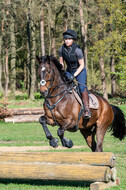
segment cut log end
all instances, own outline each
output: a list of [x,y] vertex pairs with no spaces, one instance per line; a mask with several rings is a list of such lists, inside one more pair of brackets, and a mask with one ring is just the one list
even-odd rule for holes
[[102,182],[95,182],[91,184],[90,185],[90,190],[103,190],[107,188],[109,188],[113,186],[117,186],[120,185],[120,178],[116,178],[116,180],[114,181],[109,181],[108,183]]

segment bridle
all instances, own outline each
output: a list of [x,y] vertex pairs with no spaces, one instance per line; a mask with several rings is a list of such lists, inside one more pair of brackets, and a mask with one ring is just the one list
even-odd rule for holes
[[[51,88],[54,81],[54,76],[53,78],[54,74],[54,70],[52,66],[51,67],[51,76],[48,80],[44,80],[44,70],[46,70],[45,66],[43,65],[45,64],[42,64],[41,69],[41,78],[40,85],[42,86],[46,86],[48,93],[50,89]],[[48,82],[50,81],[50,85],[48,86],[45,84]]]
[[[48,80],[44,80],[44,73],[43,73],[46,68],[45,69],[44,63],[41,67],[41,77],[42,81],[41,79],[40,84],[42,86],[46,86],[48,92],[46,97],[45,95],[45,102],[44,102],[49,110],[50,110],[54,121],[57,126],[58,124],[55,119],[53,114],[52,111],[59,102],[71,91],[72,91],[73,87],[73,86],[69,88],[67,88],[66,84],[64,83],[60,83],[56,85],[53,85],[55,72],[53,67],[52,66],[51,64],[51,76]],[[61,95],[63,96],[55,103],[51,105],[50,104],[49,99],[54,98],[60,95]],[[66,86],[66,88],[64,89],[60,92],[54,95],[52,95],[55,90],[57,90],[61,86],[64,85]],[[46,84],[49,80],[50,82],[49,86],[46,85]],[[50,89],[52,88],[53,88],[51,92]]]

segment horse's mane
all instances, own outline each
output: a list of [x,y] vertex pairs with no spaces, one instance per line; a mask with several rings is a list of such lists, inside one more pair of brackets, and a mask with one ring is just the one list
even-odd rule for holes
[[63,79],[64,82],[68,82],[69,80],[65,73],[65,72],[62,67],[62,64],[56,59],[57,58],[52,55],[50,56],[46,55],[48,56],[44,56],[43,55],[42,60],[43,63],[47,61],[49,64],[50,62],[50,61],[54,63],[54,64],[58,70],[60,74],[62,79]]

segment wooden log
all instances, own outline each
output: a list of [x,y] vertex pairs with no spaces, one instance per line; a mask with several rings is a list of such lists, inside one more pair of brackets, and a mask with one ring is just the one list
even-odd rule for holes
[[118,178],[117,177],[115,181],[109,181],[108,183],[102,182],[95,182],[90,185],[90,190],[103,190],[107,188],[111,188],[109,187],[120,185],[120,179]]
[[11,122],[15,123],[22,122],[39,122],[39,118],[43,115],[42,114],[38,114],[36,115],[15,115],[11,117],[4,118],[4,121],[7,122]]
[[44,112],[44,109],[42,108],[14,108],[12,109],[8,109],[8,110],[11,114],[12,115],[33,115],[42,114],[43,116]]
[[32,179],[51,180],[61,180],[80,181],[102,181],[106,182],[110,181],[111,177],[111,175],[110,168],[106,166],[95,166],[76,164],[59,164],[55,163],[37,162],[16,162],[18,163],[12,162],[0,162],[0,178],[9,179]]
[[109,152],[99,152],[101,153],[95,152],[73,152],[37,152],[31,153],[33,152],[27,153],[29,152],[24,153],[20,152],[16,153],[10,152],[1,152],[0,155],[0,161],[20,162],[48,162],[62,164],[66,163],[69,164],[88,164],[96,166],[107,166],[114,167],[115,163],[115,157],[113,153]]

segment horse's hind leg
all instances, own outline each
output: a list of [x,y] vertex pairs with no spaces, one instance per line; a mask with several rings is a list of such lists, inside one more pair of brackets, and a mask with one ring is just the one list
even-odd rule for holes
[[39,121],[42,126],[44,131],[47,138],[48,139],[49,139],[50,146],[53,146],[54,148],[58,147],[58,139],[53,137],[48,128],[46,124],[46,120],[45,116],[41,116],[39,119]]
[[[95,152],[103,152],[103,143],[104,137],[108,128],[112,122],[113,116],[112,118],[112,114],[111,116],[112,112],[108,112],[105,119],[105,117],[98,118],[100,119],[96,122],[96,136],[97,144]],[[105,116],[105,113],[104,114]]]
[[63,147],[71,148],[73,146],[73,142],[69,139],[68,140],[65,136],[64,138],[64,134],[65,130],[61,127],[60,127],[57,132],[58,136],[60,137],[61,141]]
[[103,152],[103,142],[105,134],[107,130],[108,126],[106,127],[104,127],[103,123],[100,127],[98,126],[97,125],[96,135],[97,143],[95,152]]

